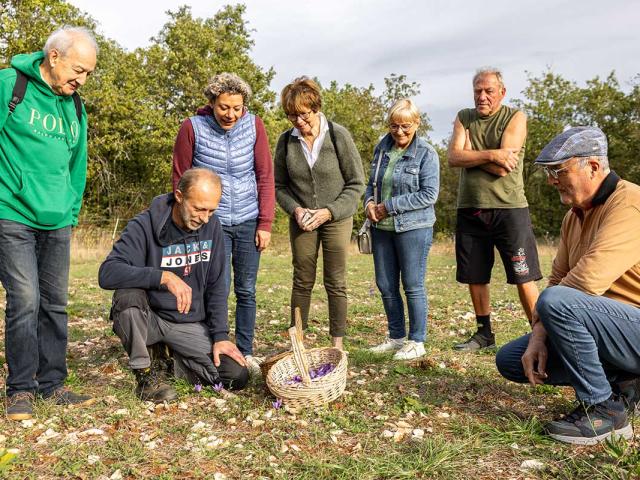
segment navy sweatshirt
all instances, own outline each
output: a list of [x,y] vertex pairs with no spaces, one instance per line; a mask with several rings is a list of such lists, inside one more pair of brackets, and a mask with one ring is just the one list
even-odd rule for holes
[[[214,342],[228,339],[228,311],[225,278],[225,259],[223,233],[219,220],[213,215],[209,222],[196,231],[184,232],[171,227],[171,212],[175,197],[171,193],[154,198],[149,209],[144,211],[131,220],[99,269],[99,284],[101,288],[111,290],[129,288],[137,288],[146,290],[151,309],[165,320],[178,323],[205,322],[208,326],[211,338]],[[187,314],[178,313],[176,297],[160,284],[163,270],[170,271],[182,278],[192,289],[192,304]]]

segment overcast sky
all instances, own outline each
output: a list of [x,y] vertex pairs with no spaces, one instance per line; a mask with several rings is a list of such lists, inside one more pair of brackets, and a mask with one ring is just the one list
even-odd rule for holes
[[[292,1],[288,0],[248,0],[246,16],[255,41],[252,58],[263,68],[273,67],[277,74],[270,87],[277,92],[292,79],[302,74],[316,76],[326,85],[332,80],[359,86],[374,85],[381,92],[384,78],[392,73],[407,74],[408,80],[420,82],[422,92],[416,102],[430,117],[434,128],[431,137],[439,142],[450,134],[452,121],[458,109],[472,105],[471,77],[478,67],[490,65],[503,69],[508,98],[519,97],[527,82],[527,72],[537,76],[549,67],[566,78],[582,84],[597,75],[606,76],[614,69],[624,89],[628,89],[631,80],[640,73],[640,2],[632,0],[493,0],[489,2],[444,0],[359,0]],[[122,0],[70,0],[100,23],[101,32],[129,50],[148,45],[150,37],[157,34],[168,18],[165,12],[189,4],[195,17],[211,17],[226,2],[198,0],[177,1],[169,0],[140,1]]]

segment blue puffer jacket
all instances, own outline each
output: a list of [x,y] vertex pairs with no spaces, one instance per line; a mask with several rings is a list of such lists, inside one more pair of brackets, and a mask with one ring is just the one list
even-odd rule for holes
[[193,160],[193,167],[205,167],[214,170],[221,178],[223,189],[222,197],[216,215],[224,226],[236,225],[257,218],[259,212],[254,160],[254,148],[256,140],[255,115],[246,112],[230,130],[226,131],[219,126],[213,116],[207,116],[197,115],[190,118],[193,127],[195,140]]
[[[434,206],[439,192],[439,159],[436,151],[425,139],[416,135],[401,159],[396,162],[393,174],[392,197],[384,202],[389,215],[393,217],[396,232],[401,232],[433,226],[436,219]],[[373,200],[373,186],[376,167],[379,157],[382,162],[377,176],[378,196],[378,203],[383,178],[390,159],[387,154],[394,146],[394,141],[389,133],[375,146],[370,176],[365,195],[364,205]]]

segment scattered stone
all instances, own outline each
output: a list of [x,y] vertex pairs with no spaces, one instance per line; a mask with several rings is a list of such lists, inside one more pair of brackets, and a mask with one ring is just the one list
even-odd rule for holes
[[449,418],[450,416],[451,415],[447,412],[438,412],[437,415],[438,418]]
[[97,455],[88,455],[87,459],[87,463],[90,465],[93,465],[99,461],[100,461],[100,457]]
[[122,480],[123,478],[123,476],[120,470],[121,469],[117,469],[110,477],[110,480]]
[[540,471],[545,469],[546,465],[542,462],[538,460],[534,459],[529,459],[524,461],[523,461],[520,466],[521,469],[535,471]]
[[382,437],[387,438],[392,438],[394,436],[394,432],[393,432],[389,430],[384,430],[382,433]]
[[95,428],[93,428],[78,433],[78,436],[101,436],[105,434],[103,430]]

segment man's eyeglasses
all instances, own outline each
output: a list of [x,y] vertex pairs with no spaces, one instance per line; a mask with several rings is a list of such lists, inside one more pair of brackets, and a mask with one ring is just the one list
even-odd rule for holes
[[389,125],[389,129],[390,131],[395,133],[401,130],[406,133],[410,132],[410,131],[414,124],[413,123],[409,123],[407,124],[403,124],[399,125],[397,124],[393,124]]
[[578,161],[570,164],[560,168],[552,168],[544,166],[542,168],[543,172],[545,173],[547,177],[551,177],[557,180],[561,176],[561,172],[568,170],[569,168],[577,163],[579,163],[580,168],[584,167],[586,159],[582,158],[576,160]]
[[288,120],[292,122],[295,122],[299,117],[302,121],[306,122],[310,119],[312,114],[313,114],[313,110],[308,112],[297,114],[291,114],[287,115]]

